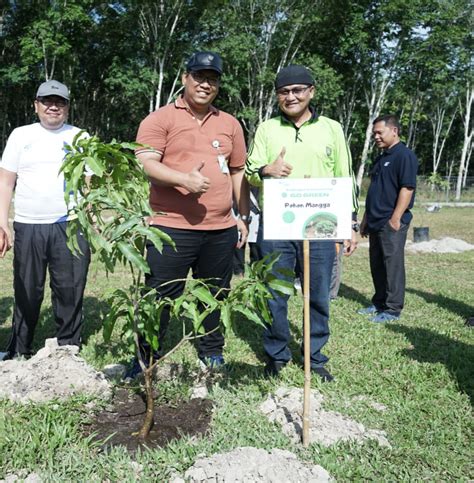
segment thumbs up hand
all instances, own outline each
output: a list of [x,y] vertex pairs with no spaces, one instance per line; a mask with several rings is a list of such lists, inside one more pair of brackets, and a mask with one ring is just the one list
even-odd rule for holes
[[204,165],[202,160],[201,163],[193,168],[188,174],[187,172],[186,181],[184,186],[190,193],[194,193],[200,195],[204,193],[209,189],[210,183],[210,179],[204,176],[200,172]]
[[264,176],[269,176],[275,178],[284,178],[290,175],[292,170],[292,165],[286,162],[284,158],[286,154],[286,148],[283,146],[281,150],[274,162],[269,164],[264,168],[263,173]]

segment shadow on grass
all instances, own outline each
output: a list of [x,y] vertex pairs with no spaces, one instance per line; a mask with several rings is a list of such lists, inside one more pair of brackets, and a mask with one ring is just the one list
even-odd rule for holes
[[438,363],[442,363],[456,380],[460,390],[468,395],[473,406],[474,404],[474,349],[471,345],[461,342],[456,341],[450,338],[432,331],[422,328],[407,327],[399,324],[387,324],[386,327],[394,332],[404,334],[411,342],[414,347],[412,350],[403,350],[404,355],[419,362]]
[[11,317],[13,310],[14,299],[10,296],[6,297],[4,297],[0,299],[0,326],[4,325]]
[[445,296],[440,294],[436,294],[426,292],[416,289],[410,288],[406,288],[407,292],[411,293],[420,297],[424,299],[428,303],[435,304],[444,309],[448,310],[454,314],[462,317],[466,319],[474,314],[474,306],[471,306],[465,303]]
[[[84,319],[85,321],[82,332],[82,340],[85,345],[90,336],[100,330],[102,326],[101,313],[105,312],[108,308],[107,304],[94,297],[85,297],[83,305],[84,311]],[[43,347],[46,339],[55,337],[56,331],[56,326],[52,310],[49,306],[41,310],[35,333],[33,344],[33,351],[35,352]],[[14,301],[13,297],[0,298],[0,350],[5,349],[10,339],[11,333],[11,325]]]
[[110,308],[108,304],[102,300],[98,299],[95,297],[85,297],[83,302],[84,318],[84,325],[82,331],[82,340],[85,345],[90,337],[102,329],[102,316]]
[[[241,317],[235,327],[235,336],[247,343],[260,362],[267,363],[267,358],[263,345],[263,336],[264,328],[245,318]],[[300,345],[296,340],[302,340],[303,324],[303,315],[301,312],[301,320],[297,323],[292,323],[290,328],[291,334],[291,338],[289,343],[289,347],[294,361],[300,361],[301,353]]]
[[0,351],[6,351],[7,345],[9,343],[11,332],[11,321],[13,310],[14,300],[12,296],[8,296],[0,299]]
[[343,283],[341,283],[338,296],[351,300],[355,301],[363,307],[366,307],[372,304],[371,300],[361,293],[353,288]]

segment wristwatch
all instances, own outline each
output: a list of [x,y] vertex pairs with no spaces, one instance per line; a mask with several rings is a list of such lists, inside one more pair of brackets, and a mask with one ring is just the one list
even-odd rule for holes
[[239,215],[239,218],[243,221],[248,224],[251,222],[251,215]]
[[352,222],[352,231],[353,229],[356,233],[359,232],[360,228],[360,225],[358,221],[354,221],[356,222]]

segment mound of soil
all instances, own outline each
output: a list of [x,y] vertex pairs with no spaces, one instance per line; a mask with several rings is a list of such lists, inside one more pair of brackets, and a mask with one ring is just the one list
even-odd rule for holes
[[468,243],[462,240],[448,237],[445,237],[438,240],[437,239],[415,243],[408,241],[406,247],[408,251],[417,252],[442,253],[461,253],[465,251],[474,250],[474,245]]
[[248,482],[257,483],[307,483],[326,483],[330,481],[330,476],[326,470],[320,466],[307,464],[299,461],[295,454],[285,450],[273,449],[269,452],[263,449],[248,447],[242,447],[223,454],[218,454],[196,461],[192,467],[188,469],[182,477],[178,476],[172,479],[170,483],[244,483]]
[[[311,390],[310,401],[310,435],[309,439],[311,443],[318,443],[324,446],[330,446],[341,441],[347,441],[362,442],[368,439],[374,439],[382,446],[391,447],[384,431],[370,429],[346,416],[336,412],[323,410],[323,395],[316,390]],[[301,442],[303,426],[302,414],[303,404],[303,390],[298,388],[289,388],[281,387],[276,390],[275,394],[270,394],[260,406],[260,410],[265,414],[270,421],[280,423],[283,432],[289,436],[296,443]]]
[[102,441],[106,440],[103,446],[104,449],[119,445],[126,447],[128,451],[134,453],[139,447],[144,448],[162,447],[168,444],[171,440],[178,439],[184,436],[191,436],[203,434],[207,431],[211,420],[213,406],[211,400],[196,398],[188,402],[184,402],[177,407],[164,405],[155,407],[155,413],[154,426],[145,441],[140,441],[137,435],[142,425],[145,414],[145,404],[143,399],[140,395],[132,393],[123,388],[119,388],[113,398],[112,405],[95,415],[94,419],[86,430],[87,434],[95,433],[95,441]]
[[8,399],[12,401],[21,403],[36,402],[44,402],[56,399],[64,400],[74,395],[83,394],[106,399],[111,396],[110,387],[103,374],[96,371],[83,360],[78,354],[79,348],[75,346],[58,346],[57,339],[46,339],[45,346],[37,354],[28,360],[9,360],[0,362],[0,399]]

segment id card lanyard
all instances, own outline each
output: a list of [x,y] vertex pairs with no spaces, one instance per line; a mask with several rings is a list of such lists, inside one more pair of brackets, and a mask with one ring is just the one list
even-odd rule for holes
[[220,144],[218,140],[214,140],[213,142],[212,140],[212,146],[216,149],[217,153],[217,161],[219,165],[220,169],[223,174],[228,174],[230,173],[226,158],[220,151]]

